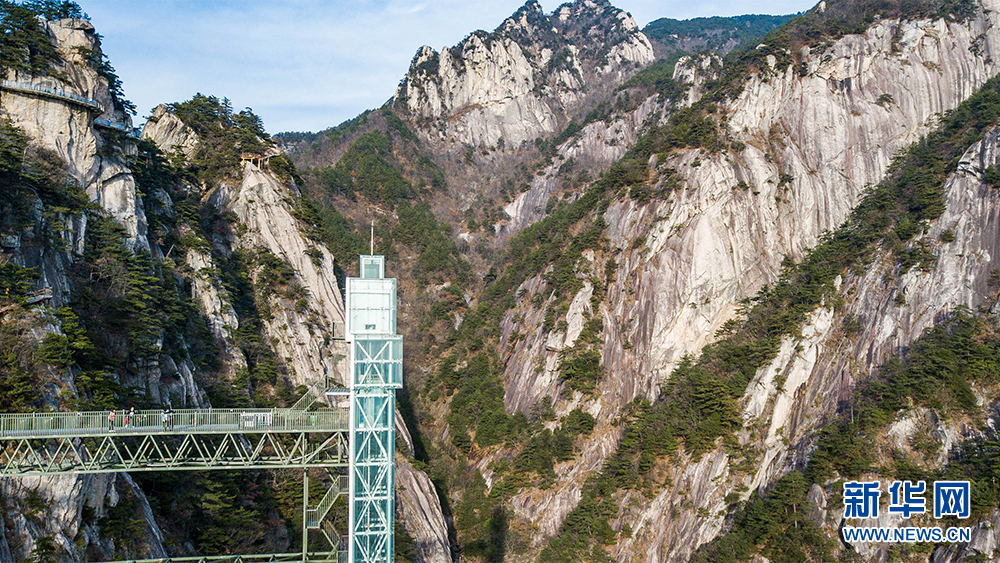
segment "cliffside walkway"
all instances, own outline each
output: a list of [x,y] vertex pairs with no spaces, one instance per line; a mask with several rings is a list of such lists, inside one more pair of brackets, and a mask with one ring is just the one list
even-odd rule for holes
[[141,137],[140,130],[137,128],[133,128],[124,123],[101,119],[94,119],[94,126],[96,127],[108,129],[124,133],[128,138],[137,139]]
[[[33,84],[4,80],[0,84],[0,89],[18,93],[38,96],[53,99],[81,107],[99,114],[105,113],[105,109],[98,101],[61,90],[41,87]],[[136,139],[140,137],[139,130],[131,127],[124,123],[103,119],[94,119],[94,126],[101,128],[113,130],[123,133],[129,138]]]
[[98,101],[74,94],[68,93],[62,90],[47,88],[28,83],[17,82],[8,80],[3,80],[0,84],[0,89],[25,94],[40,96],[58,100],[75,105],[81,106],[96,112],[103,113],[104,109]]

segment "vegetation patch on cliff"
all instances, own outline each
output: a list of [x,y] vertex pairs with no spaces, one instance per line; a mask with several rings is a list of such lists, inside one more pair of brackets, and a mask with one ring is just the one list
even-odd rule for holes
[[59,0],[32,0],[19,2],[8,0],[2,0],[0,4],[0,74],[5,78],[10,70],[31,75],[54,75],[54,65],[63,60],[44,27],[42,21],[66,18],[86,18],[76,2]]
[[197,93],[191,100],[168,104],[168,109],[199,135],[198,148],[189,166],[185,167],[185,173],[205,185],[213,185],[223,178],[234,173],[239,162],[241,153],[259,154],[264,152],[273,145],[264,128],[262,120],[249,107],[235,113],[230,99]]

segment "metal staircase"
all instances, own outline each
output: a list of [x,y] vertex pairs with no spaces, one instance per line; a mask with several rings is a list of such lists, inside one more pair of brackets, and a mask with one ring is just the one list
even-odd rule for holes
[[344,475],[330,476],[332,480],[332,484],[327,490],[324,496],[316,506],[306,508],[306,527],[309,529],[321,529],[326,517],[338,498],[349,492],[348,486],[349,482],[348,477]]

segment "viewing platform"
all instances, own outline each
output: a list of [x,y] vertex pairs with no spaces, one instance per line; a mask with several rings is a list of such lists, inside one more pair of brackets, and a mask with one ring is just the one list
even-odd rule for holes
[[[282,563],[303,562],[303,556],[301,552],[291,553],[259,555],[196,556],[180,557],[171,557],[155,559],[136,559],[109,563]],[[312,552],[308,553],[305,560],[311,563],[348,563],[348,551],[340,551],[338,552]]]
[[108,419],[109,411],[0,414],[0,440],[9,440],[18,438],[91,437],[108,435],[184,434],[195,432],[202,434],[264,431],[278,433],[346,431],[349,424],[348,409],[308,411],[288,409],[187,409],[175,411],[163,420],[163,410],[141,410],[126,424],[127,411],[117,410],[114,423],[110,424]]

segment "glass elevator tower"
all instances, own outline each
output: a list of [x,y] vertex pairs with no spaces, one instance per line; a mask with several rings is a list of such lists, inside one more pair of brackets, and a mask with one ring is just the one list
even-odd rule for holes
[[394,556],[393,528],[394,522],[394,503],[395,389],[402,388],[402,336],[396,334],[396,279],[384,279],[384,256],[362,255],[360,259],[360,277],[346,279],[346,317],[345,338],[350,348],[350,416],[349,563],[392,563]]

